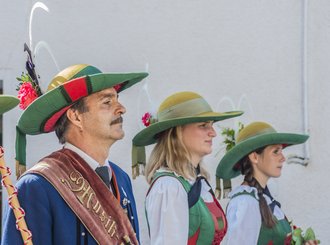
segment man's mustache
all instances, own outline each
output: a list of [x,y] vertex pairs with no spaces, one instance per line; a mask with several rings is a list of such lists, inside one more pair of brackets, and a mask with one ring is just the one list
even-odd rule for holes
[[121,116],[117,118],[110,123],[110,125],[119,124],[117,123],[122,123],[123,122],[123,118]]

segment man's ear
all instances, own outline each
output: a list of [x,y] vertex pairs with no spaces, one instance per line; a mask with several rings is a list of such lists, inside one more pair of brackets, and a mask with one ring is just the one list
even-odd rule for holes
[[66,115],[68,119],[72,124],[76,126],[82,130],[82,126],[81,113],[78,112],[78,110],[75,110],[70,108],[66,111]]

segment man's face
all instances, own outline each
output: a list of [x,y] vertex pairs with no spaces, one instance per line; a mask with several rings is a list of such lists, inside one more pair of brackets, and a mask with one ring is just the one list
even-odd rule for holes
[[120,139],[124,138],[124,132],[122,126],[122,116],[126,111],[125,107],[119,103],[118,98],[118,94],[114,88],[109,88],[93,94],[85,98],[85,104],[87,108],[87,111],[81,114],[81,121],[82,129],[84,136],[90,139],[94,139],[96,144],[103,144],[103,142],[111,144]]

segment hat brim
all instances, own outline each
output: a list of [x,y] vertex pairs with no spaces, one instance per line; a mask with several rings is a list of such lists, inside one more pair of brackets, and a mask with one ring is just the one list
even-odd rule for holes
[[308,135],[287,133],[271,133],[267,134],[259,135],[250,138],[238,144],[228,151],[222,159],[217,167],[216,172],[216,176],[225,180],[233,178],[240,175],[240,170],[235,170],[234,168],[235,164],[239,162],[243,157],[256,150],[262,147],[269,145],[282,144],[287,146],[299,144],[304,143],[309,137]]
[[238,116],[242,115],[244,113],[241,111],[232,111],[228,112],[221,113],[213,112],[209,112],[201,114],[197,116],[187,117],[183,117],[172,119],[165,120],[160,122],[156,122],[150,125],[146,128],[139,132],[133,139],[133,144],[136,146],[146,146],[151,144],[156,143],[158,134],[170,128],[177,126],[182,125],[199,122],[212,121],[219,121]]
[[73,103],[84,97],[119,84],[123,84],[118,91],[118,93],[130,87],[148,76],[148,73],[101,73],[80,77],[69,81],[45,93],[28,106],[21,116],[18,122],[18,127],[23,133],[33,135],[50,132],[54,130],[54,127],[57,121]]
[[19,103],[19,99],[17,97],[10,95],[1,95],[0,98],[0,115],[1,115],[6,112],[12,109],[18,105]]

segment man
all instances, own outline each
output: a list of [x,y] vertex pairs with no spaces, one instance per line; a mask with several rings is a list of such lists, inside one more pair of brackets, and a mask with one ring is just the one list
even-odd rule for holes
[[[102,73],[97,68],[87,65],[76,65],[67,68],[61,72],[54,78],[49,87],[49,91],[32,102],[22,114],[17,127],[16,157],[20,164],[25,164],[25,134],[37,134],[55,131],[64,148],[44,158],[21,177],[17,184],[19,200],[26,213],[26,222],[32,233],[32,240],[34,244],[59,244],[63,245],[82,244],[138,244],[138,223],[134,199],[130,180],[127,174],[116,165],[107,161],[110,146],[125,136],[122,127],[122,116],[126,111],[125,107],[118,101],[118,93],[140,81],[149,74],[143,73],[113,74]],[[13,214],[9,210],[4,220],[2,244],[23,244],[15,225]]]

